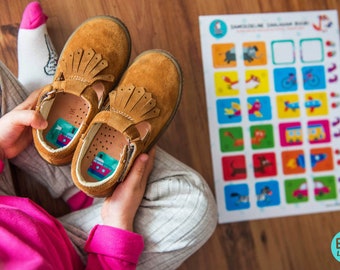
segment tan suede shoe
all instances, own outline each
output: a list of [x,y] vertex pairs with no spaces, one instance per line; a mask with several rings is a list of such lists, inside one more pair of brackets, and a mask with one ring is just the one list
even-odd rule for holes
[[37,108],[49,123],[45,130],[33,130],[34,143],[41,156],[48,162],[55,165],[61,165],[70,163],[79,140],[93,118],[101,108],[108,94],[117,84],[128,64],[130,56],[131,46],[129,31],[119,19],[108,16],[97,16],[87,20],[79,26],[69,38],[61,54],[53,82],[44,88],[39,98]]
[[182,89],[182,74],[178,63],[169,53],[159,50],[150,50],[140,55],[125,72],[117,88],[110,93],[110,102],[105,109],[97,114],[91,123],[84,137],[79,142],[72,161],[72,177],[75,185],[89,195],[96,197],[103,197],[111,195],[118,183],[123,181],[137,156],[142,152],[146,152],[153,146],[172,120],[180,102]]

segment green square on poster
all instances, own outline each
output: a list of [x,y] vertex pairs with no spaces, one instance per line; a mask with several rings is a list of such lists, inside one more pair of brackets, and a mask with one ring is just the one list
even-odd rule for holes
[[271,124],[266,124],[268,125],[255,125],[250,127],[251,139],[251,143],[252,149],[258,149],[273,148],[274,146],[273,128]]
[[328,176],[323,176],[315,177],[314,180],[314,195],[316,200],[319,201],[325,200],[336,199],[337,197],[337,192],[336,188],[335,177],[332,175]]
[[240,127],[233,127],[229,128],[221,128],[219,131],[220,142],[220,146],[221,152],[228,152],[241,151],[244,149],[243,132],[242,128]]
[[308,200],[308,191],[307,182],[305,178],[295,178],[297,179],[293,179],[285,180],[284,184],[285,188],[286,199],[287,203],[298,203],[307,202]]

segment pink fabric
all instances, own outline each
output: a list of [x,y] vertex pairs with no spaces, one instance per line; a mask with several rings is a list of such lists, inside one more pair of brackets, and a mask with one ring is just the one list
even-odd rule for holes
[[71,210],[72,211],[74,211],[86,208],[92,205],[94,200],[94,198],[90,197],[83,192],[81,191],[79,191],[67,200],[67,203]]
[[5,165],[4,161],[2,160],[0,160],[0,173],[2,173],[4,169]]
[[134,233],[107,226],[96,225],[91,232],[86,244],[86,250],[88,253],[88,264],[84,266],[71,243],[64,229],[59,221],[52,217],[40,207],[28,199],[15,197],[4,196],[0,196],[0,269],[48,269],[113,269],[117,270],[124,269],[135,269],[140,255],[144,246],[142,237]]
[[38,27],[46,22],[48,17],[44,14],[41,6],[39,2],[35,1],[37,2],[32,2],[27,5],[23,13],[21,22],[20,27],[20,28],[25,29],[34,29]]

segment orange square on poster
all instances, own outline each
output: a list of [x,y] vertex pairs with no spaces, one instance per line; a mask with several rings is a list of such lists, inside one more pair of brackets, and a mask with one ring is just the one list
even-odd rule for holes
[[235,44],[233,43],[227,43],[223,44],[213,44],[212,47],[212,55],[213,65],[215,68],[236,67],[237,63],[237,59],[235,49]]
[[247,42],[243,43],[243,58],[245,66],[253,66],[266,65],[267,63],[267,58],[266,47],[265,42]]

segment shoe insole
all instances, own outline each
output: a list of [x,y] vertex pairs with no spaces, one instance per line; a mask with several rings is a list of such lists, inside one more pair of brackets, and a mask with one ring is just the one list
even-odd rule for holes
[[67,146],[67,145],[73,138],[81,124],[86,117],[89,109],[89,106],[85,100],[80,97],[70,94],[60,93],[56,96],[47,119],[49,124],[48,128],[44,130],[44,135],[46,139],[50,146],[56,149]]
[[111,176],[115,171],[118,165],[118,164],[122,150],[127,143],[127,141],[123,135],[119,132],[113,128],[105,124],[101,124],[101,126],[94,137],[82,161],[81,173],[85,181],[90,182],[95,182],[104,180]]

